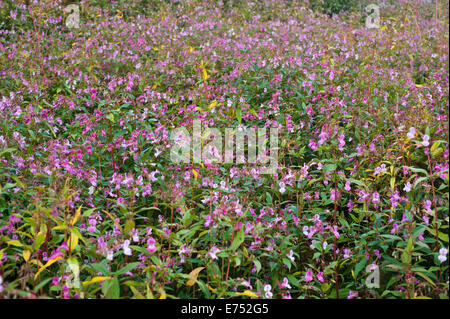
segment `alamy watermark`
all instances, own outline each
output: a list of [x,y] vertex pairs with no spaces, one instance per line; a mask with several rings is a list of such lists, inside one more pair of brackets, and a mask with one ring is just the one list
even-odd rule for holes
[[69,13],[66,20],[66,26],[70,29],[74,29],[72,28],[79,29],[80,27],[80,16],[79,5],[73,4],[71,4],[64,8],[64,12]]
[[381,287],[380,286],[380,271],[378,265],[374,264],[371,264],[366,266],[366,270],[365,268],[366,273],[369,273],[365,280],[366,287],[370,289],[377,288]]
[[365,10],[368,14],[367,18],[366,16],[365,24],[367,28],[372,29],[370,28],[375,28],[379,29],[380,27],[380,9],[378,5],[374,4],[371,4],[367,6],[366,5]]

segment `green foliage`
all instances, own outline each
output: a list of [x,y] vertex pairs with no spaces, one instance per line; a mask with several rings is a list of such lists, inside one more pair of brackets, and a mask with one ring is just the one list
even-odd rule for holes
[[330,16],[337,15],[341,13],[350,11],[350,10],[354,9],[358,2],[357,0],[310,0],[310,4],[313,10],[319,11]]

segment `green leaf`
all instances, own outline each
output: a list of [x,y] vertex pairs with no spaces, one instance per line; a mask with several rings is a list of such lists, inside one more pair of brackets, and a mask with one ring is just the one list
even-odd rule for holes
[[125,224],[124,229],[125,234],[129,234],[130,231],[135,227],[135,223],[134,220],[130,219],[128,219]]
[[113,123],[115,122],[115,119],[113,114],[111,113],[107,115],[106,116],[105,118],[109,120]]
[[242,118],[242,110],[239,108],[237,108],[236,111],[236,117],[238,121],[239,124],[241,124]]
[[12,152],[16,150],[16,148],[8,148],[6,149],[1,151],[0,153],[0,157],[4,154]]
[[114,275],[118,275],[117,276],[127,272],[130,271],[138,266],[142,262],[134,262],[129,264],[128,264],[120,270],[115,272]]
[[[449,242],[449,235],[441,232],[438,232],[438,235],[439,239],[440,239],[446,242]],[[435,238],[436,234],[435,230],[430,228],[426,228],[428,232],[430,232]]]
[[440,142],[435,142],[431,147],[430,152],[433,158],[435,158],[439,156],[443,151],[443,149],[438,146],[440,146]]
[[362,258],[364,259],[361,259],[359,263],[355,266],[355,278],[356,278],[361,270],[366,266],[367,262],[366,258]]
[[112,280],[108,280],[103,282],[102,289],[102,291],[106,298],[113,299],[118,299],[120,296],[120,288],[119,281],[116,277]]
[[34,244],[35,251],[36,250],[38,250],[41,246],[45,240],[46,236],[44,233],[40,232],[39,232],[36,237]]
[[18,247],[22,247],[23,245],[20,241],[16,240],[12,240],[5,242],[9,245],[15,246]]
[[254,263],[256,267],[256,273],[259,273],[260,269],[261,271],[262,266],[260,262],[260,261],[255,259],[254,262]]
[[336,170],[337,167],[336,164],[327,164],[325,165],[324,165],[322,170],[324,171],[322,172],[326,172],[324,173]]
[[244,230],[241,228],[236,235],[234,239],[230,248],[233,252],[234,251],[243,243],[244,239]]
[[289,274],[288,276],[287,274],[287,277],[289,281],[289,282],[298,287],[300,286],[299,282],[293,275]]
[[436,287],[436,285],[433,281],[433,280],[423,273],[421,272],[417,272],[415,273],[423,278],[434,287]]

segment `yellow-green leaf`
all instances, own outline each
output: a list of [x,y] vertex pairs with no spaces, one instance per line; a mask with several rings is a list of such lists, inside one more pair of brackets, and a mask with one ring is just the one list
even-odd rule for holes
[[433,158],[435,158],[440,155],[443,151],[443,149],[438,146],[440,146],[440,142],[434,142],[430,149],[430,152]]
[[97,276],[88,281],[85,281],[81,284],[84,286],[86,286],[94,283],[101,282],[106,280],[110,280],[114,279],[112,277],[102,276]]
[[27,250],[23,250],[22,255],[25,261],[28,262],[29,259],[31,255],[31,251]]
[[74,225],[77,221],[81,213],[81,210],[82,206],[81,206],[76,210],[75,215],[71,223],[71,225]]
[[79,238],[76,234],[72,232],[69,238],[69,247],[70,251],[73,251],[76,247],[78,244]]
[[258,297],[256,294],[249,290],[244,290],[246,291],[242,292],[235,293],[239,296],[246,296],[255,298],[259,298]]
[[46,236],[43,232],[39,232],[36,236],[34,243],[34,248],[35,250],[39,249],[44,242],[46,237]]
[[189,279],[186,284],[187,287],[193,286],[195,284],[195,280],[197,280],[197,278],[201,270],[202,270],[206,267],[198,267],[190,272],[189,276],[193,278],[194,279]]
[[12,240],[5,242],[9,245],[15,246],[18,247],[22,247],[23,245],[20,241],[16,240]]
[[43,265],[35,275],[34,279],[36,279],[41,272],[50,266],[57,261],[63,259],[59,256],[55,258],[48,261],[47,262],[44,266]]
[[198,174],[196,170],[194,169],[192,169],[192,173],[193,171],[195,181],[197,181],[198,177]]

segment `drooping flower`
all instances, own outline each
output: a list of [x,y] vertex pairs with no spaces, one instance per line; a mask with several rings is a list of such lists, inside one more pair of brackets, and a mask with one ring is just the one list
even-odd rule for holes
[[281,288],[285,288],[290,289],[292,288],[289,283],[288,280],[288,279],[289,278],[285,277],[284,276],[283,281],[281,285],[280,284]]
[[426,147],[429,146],[429,141],[430,137],[428,135],[424,135],[423,138],[422,145]]
[[292,261],[290,262],[295,262],[295,257],[293,255],[293,250],[290,250],[288,254],[285,255]]
[[148,238],[147,243],[147,251],[150,253],[152,253],[156,251],[156,247],[155,245],[156,241],[153,237],[149,237],[151,238]]
[[323,273],[324,272],[318,272],[317,276],[316,276],[319,282],[323,283],[324,282]]
[[313,279],[313,273],[309,268],[305,275],[305,281],[308,283],[312,281]]
[[416,133],[416,131],[414,127],[411,127],[409,130],[409,132],[407,134],[408,139],[413,139],[415,137]]
[[348,295],[347,299],[352,299],[358,296],[358,295],[357,291],[355,294],[354,292],[350,290],[349,293],[349,297]]
[[268,284],[264,286],[265,296],[265,298],[270,299],[273,297],[273,293],[271,291],[272,288],[270,284]]
[[129,249],[130,240],[126,239],[128,240],[125,240],[122,247],[124,251],[124,254],[130,256],[132,255],[132,252],[130,248]]
[[220,249],[216,248],[218,247],[213,246],[208,253],[208,254],[213,260],[217,260],[219,258],[215,255],[219,252],[220,252]]
[[446,248],[442,248],[439,250],[439,254],[438,258],[441,263],[445,262],[447,259],[446,254],[447,256],[448,250]]
[[288,290],[284,296],[283,294],[283,299],[292,299],[292,296],[291,296],[289,291]]
[[373,204],[377,204],[379,202],[380,196],[379,198],[379,194],[378,192],[374,192],[372,195],[372,202]]
[[110,261],[114,260],[113,259],[113,251],[108,251],[106,259]]
[[350,191],[351,189],[351,182],[349,181],[348,180],[345,184],[344,190],[345,189],[346,191]]
[[408,181],[405,185],[405,187],[403,189],[404,191],[409,192],[411,191],[411,187],[412,187],[411,183]]
[[350,258],[350,253],[351,253],[350,249],[346,248],[345,247],[343,251],[344,253],[343,257],[346,258]]
[[280,186],[279,190],[282,195],[286,190],[285,187],[286,186],[284,182],[280,181],[279,184],[279,188]]

